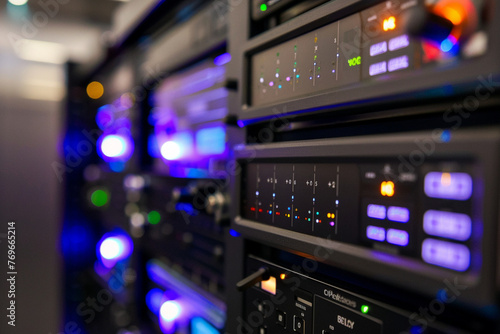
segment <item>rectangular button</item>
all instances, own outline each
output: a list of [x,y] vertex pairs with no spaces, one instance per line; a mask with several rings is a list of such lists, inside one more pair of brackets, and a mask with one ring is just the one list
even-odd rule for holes
[[427,196],[433,198],[456,200],[462,201],[467,200],[471,197],[473,189],[473,183],[472,178],[469,174],[463,173],[453,173],[431,172],[425,176],[424,186],[424,190]]
[[276,313],[277,315],[276,321],[277,323],[278,324],[284,328],[286,328],[286,313],[278,310]]
[[373,226],[368,226],[367,229],[367,235],[368,239],[374,240],[377,241],[385,241],[386,236],[385,235],[385,229],[381,227]]
[[296,316],[294,316],[293,320],[293,327],[294,331],[298,333],[303,334],[305,333],[305,321],[303,318]]
[[428,210],[424,215],[424,220],[423,224],[424,230],[427,234],[440,237],[462,241],[466,241],[470,238],[472,231],[472,224],[471,219],[468,215],[460,213],[449,212],[433,210]]
[[367,213],[368,217],[382,220],[386,219],[386,207],[382,205],[369,204],[367,207]]
[[395,222],[406,223],[408,222],[410,218],[410,214],[409,209],[402,207],[391,206],[388,210],[387,215],[388,219]]
[[464,245],[433,239],[426,239],[422,244],[422,259],[427,263],[450,269],[458,271],[464,271],[468,269],[470,265],[470,250]]
[[401,230],[393,229],[389,229],[387,232],[387,241],[392,244],[400,246],[407,246],[409,243],[409,236],[408,232]]
[[409,36],[407,35],[402,35],[397,37],[396,37],[389,40],[389,51],[393,51],[397,50],[402,49],[409,46],[410,44]]

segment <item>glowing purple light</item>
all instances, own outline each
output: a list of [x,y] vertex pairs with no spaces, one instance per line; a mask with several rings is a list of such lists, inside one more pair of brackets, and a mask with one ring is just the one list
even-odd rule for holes
[[472,195],[473,185],[472,177],[468,174],[464,173],[452,173],[430,172],[425,177],[424,186],[424,190],[427,196],[433,198],[447,199],[464,201],[469,199]]
[[291,77],[289,75],[287,78],[286,76],[286,81],[289,82],[291,81]]
[[386,232],[384,228],[375,226],[369,226],[368,225],[366,234],[368,238],[369,239],[377,241],[385,241],[386,236]]
[[390,229],[387,232],[387,241],[392,244],[400,246],[407,246],[409,243],[409,236],[408,232],[402,230]]
[[469,269],[471,257],[470,250],[464,245],[439,240],[431,239],[426,239],[422,244],[422,259],[427,263],[450,269],[457,271],[464,271]]
[[382,205],[369,204],[367,208],[367,213],[368,217],[382,220],[386,218],[386,207]]
[[105,130],[106,129],[112,125],[114,121],[114,110],[112,105],[104,105],[98,109],[98,111],[96,115],[96,122],[98,126],[101,130]]
[[269,86],[272,87],[274,86],[274,82],[272,80],[270,83],[269,81]]
[[433,210],[429,210],[424,215],[424,220],[423,224],[424,230],[427,234],[440,237],[462,241],[466,241],[470,238],[472,231],[472,222],[470,217],[466,214]]
[[402,223],[406,223],[409,221],[410,215],[409,209],[403,207],[399,207],[391,206],[388,210],[387,215],[389,220]]

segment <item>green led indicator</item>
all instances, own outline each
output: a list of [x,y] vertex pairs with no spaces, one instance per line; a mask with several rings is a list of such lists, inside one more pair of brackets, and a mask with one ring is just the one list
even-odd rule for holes
[[277,54],[277,57],[281,56],[280,55],[279,51]]
[[268,7],[267,4],[263,3],[262,5],[261,3],[260,10],[263,12],[267,11]]
[[317,60],[317,55],[315,55],[314,58],[314,60]]
[[369,311],[369,306],[365,305],[362,305],[361,307],[361,311],[363,314],[367,314]]
[[296,53],[297,49],[297,45],[294,46],[294,50]]
[[159,223],[161,219],[161,215],[156,211],[151,211],[150,213],[149,211],[147,218],[149,223],[155,225]]
[[106,205],[108,203],[109,197],[107,192],[103,190],[95,190],[91,195],[91,201],[94,206],[98,207],[102,207]]

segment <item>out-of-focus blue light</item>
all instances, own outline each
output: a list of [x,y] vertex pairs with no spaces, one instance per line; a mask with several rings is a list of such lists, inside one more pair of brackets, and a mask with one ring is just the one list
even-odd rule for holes
[[449,142],[451,139],[451,131],[447,130],[444,130],[441,135],[441,141],[445,143]]
[[158,142],[156,136],[153,134],[151,134],[148,138],[148,152],[151,157],[155,158],[159,158],[161,157],[161,153],[160,148],[158,145]]
[[181,150],[179,146],[176,142],[172,141],[168,141],[161,146],[161,150],[160,150],[162,157],[166,159],[167,160],[176,160],[180,158],[181,154]]
[[161,305],[160,312],[160,317],[164,320],[168,322],[174,321],[175,320],[181,315],[182,309],[179,303],[170,300],[165,302]]
[[112,171],[117,173],[122,172],[125,168],[125,162],[121,161],[112,161],[114,162],[109,162],[109,166]]
[[192,319],[191,324],[191,333],[194,334],[219,334],[219,331],[217,330],[210,324],[205,320],[204,319],[199,317],[196,317]]
[[160,289],[158,288],[154,288],[147,293],[146,298],[146,304],[151,311],[152,312],[156,315],[158,315],[162,304],[164,292]]
[[98,111],[96,115],[96,122],[98,126],[101,130],[104,130],[108,128],[113,124],[114,120],[114,110],[112,105],[104,105],[98,109]]
[[104,137],[104,138],[101,144],[101,149],[102,153],[108,157],[113,158],[115,158],[121,156],[126,151],[126,147],[127,145],[125,140],[123,137],[115,135],[111,135]]
[[113,237],[109,237],[103,241],[100,247],[101,256],[106,259],[111,260],[111,259],[115,259],[121,256],[124,250],[124,246],[123,242],[119,238]]
[[442,51],[447,53],[451,51],[457,43],[457,41],[455,37],[450,35],[450,36],[443,41],[440,46],[441,50]]
[[95,242],[92,233],[86,225],[85,227],[85,222],[80,222],[76,223],[65,223],[62,233],[61,240],[61,247],[63,255],[66,258],[73,264],[83,263],[87,261],[92,261],[94,252],[92,246]]
[[232,58],[230,53],[225,53],[218,56],[214,59],[214,64],[218,66],[221,66],[226,64],[230,62]]
[[241,235],[241,234],[233,229],[230,229],[230,235],[234,237],[240,237]]
[[216,126],[218,127],[207,128],[199,130],[196,134],[196,147],[198,152],[203,155],[212,155],[221,154],[225,152],[226,148],[226,133],[224,127],[220,126]]
[[134,147],[132,139],[129,134],[103,134],[99,139],[97,143],[98,153],[103,160],[107,162],[114,162],[118,161],[123,162],[127,161],[132,155],[134,150]]
[[98,256],[102,263],[105,267],[110,268],[114,266],[118,261],[128,258],[131,254],[133,249],[133,245],[132,241],[128,235],[121,231],[119,232],[111,232],[104,235],[98,243],[96,248]]

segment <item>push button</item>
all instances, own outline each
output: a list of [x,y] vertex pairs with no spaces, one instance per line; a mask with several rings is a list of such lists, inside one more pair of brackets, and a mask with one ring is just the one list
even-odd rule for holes
[[305,332],[305,323],[304,319],[300,317],[294,316],[293,328],[295,332],[302,334],[306,333]]
[[277,311],[277,324],[278,324],[284,328],[286,327],[286,313],[281,311]]

